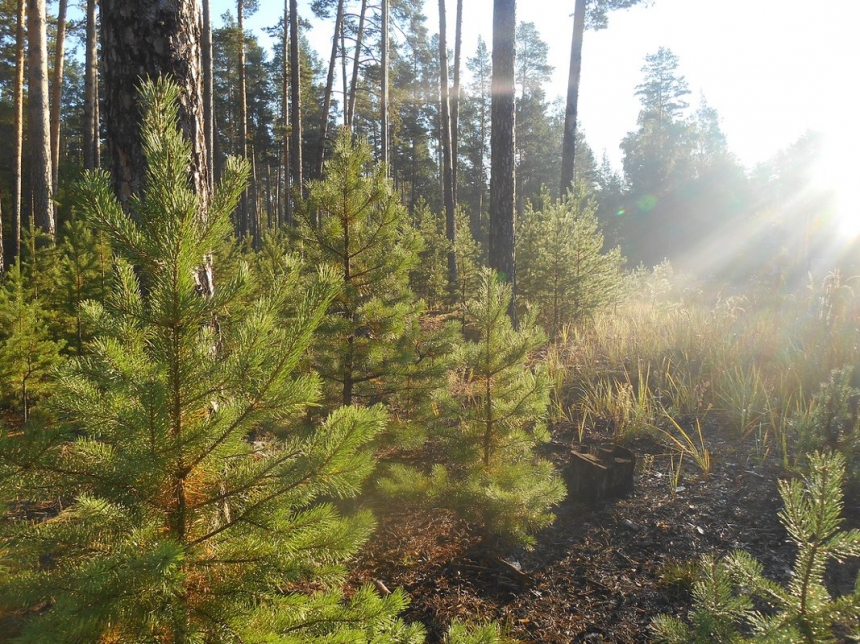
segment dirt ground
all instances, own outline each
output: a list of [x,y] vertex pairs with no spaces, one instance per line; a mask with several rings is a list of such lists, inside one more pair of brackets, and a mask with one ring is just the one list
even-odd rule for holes
[[[557,520],[537,536],[538,542],[533,551],[517,550],[490,555],[472,537],[466,525],[444,510],[428,512],[398,505],[377,513],[380,529],[359,557],[351,581],[356,584],[370,582],[389,588],[403,587],[413,600],[405,618],[424,623],[431,642],[440,641],[448,623],[455,618],[471,621],[497,621],[509,636],[525,643],[649,642],[648,624],[655,615],[665,612],[682,616],[691,602],[690,585],[695,576],[694,564],[703,553],[726,554],[739,547],[757,557],[771,578],[785,583],[796,555],[777,516],[781,505],[776,480],[785,475],[772,458],[753,458],[748,445],[713,428],[705,435],[713,463],[709,478],[701,475],[694,463],[685,461],[677,490],[672,490],[669,455],[664,447],[644,438],[627,445],[637,456],[633,494],[587,507],[568,499],[556,509]],[[832,584],[837,592],[851,591],[857,572],[857,561],[831,570]],[[846,527],[856,527],[860,509],[848,499]],[[557,429],[554,454],[565,453],[570,438]]]

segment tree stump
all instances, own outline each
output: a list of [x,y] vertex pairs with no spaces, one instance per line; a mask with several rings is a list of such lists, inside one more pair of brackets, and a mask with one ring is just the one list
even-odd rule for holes
[[592,504],[605,499],[623,496],[633,491],[633,479],[636,457],[629,449],[613,444],[608,444],[589,449],[584,446],[572,449],[567,465],[561,471],[568,489],[568,499],[588,504]]

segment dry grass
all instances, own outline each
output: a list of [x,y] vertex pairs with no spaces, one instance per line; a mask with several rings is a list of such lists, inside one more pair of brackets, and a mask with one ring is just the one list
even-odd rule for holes
[[637,274],[636,294],[595,320],[589,328],[569,329],[551,355],[555,390],[561,403],[556,412],[581,430],[594,425],[611,428],[614,439],[623,440],[641,432],[671,434],[680,440],[671,443],[677,451],[698,462],[706,457],[705,437],[682,427],[695,428],[705,414],[711,414],[718,427],[739,433],[761,459],[776,453],[788,464],[796,427],[810,413],[813,397],[832,370],[860,364],[860,295],[836,272],[796,293],[779,293],[758,286],[732,296],[673,284],[664,267],[649,277]]

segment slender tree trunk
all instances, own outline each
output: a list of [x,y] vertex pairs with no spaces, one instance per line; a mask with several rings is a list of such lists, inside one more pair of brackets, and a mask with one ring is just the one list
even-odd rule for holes
[[202,0],[202,38],[201,61],[203,73],[203,110],[204,134],[206,149],[210,152],[207,156],[207,172],[210,184],[210,193],[216,180],[214,165],[214,118],[213,51],[210,0]]
[[199,0],[101,0],[103,67],[107,145],[116,193],[124,205],[132,194],[139,193],[146,166],[140,133],[141,108],[139,103],[138,90],[141,78],[170,77],[180,88],[179,120],[184,137],[192,147],[190,180],[202,202],[204,214],[208,206],[208,163],[203,115],[201,49],[202,15]]
[[458,202],[458,173],[459,151],[459,106],[461,94],[460,76],[462,41],[462,26],[463,0],[457,0],[456,12],[453,83],[451,106],[452,173],[453,195],[455,206]]
[[514,292],[509,308],[509,314],[516,328],[515,295],[516,286],[514,244],[515,200],[515,54],[516,0],[494,0],[492,61],[491,164],[489,254],[489,267],[497,271],[503,280],[512,284]]
[[453,248],[455,239],[455,210],[453,180],[453,172],[450,103],[448,80],[448,67],[446,11],[445,0],[439,0],[439,18],[440,24],[439,43],[441,110],[442,161],[443,165],[443,192],[446,215],[446,237],[450,244],[447,256],[448,272],[448,285],[452,292],[456,289],[457,277],[456,255]]
[[389,0],[382,0],[381,67],[381,95],[380,99],[381,113],[381,159],[385,167],[386,176],[388,176],[390,161],[389,138]]
[[273,226],[276,229],[280,227],[283,223],[282,207],[283,191],[281,187],[281,183],[283,166],[280,161],[280,150],[279,152],[275,181],[275,220]]
[[19,259],[21,250],[22,212],[23,126],[23,91],[25,60],[25,31],[26,9],[25,0],[18,0],[17,7],[16,40],[16,67],[14,93],[14,119],[13,186],[13,210],[14,242],[15,246],[14,257]]
[[560,193],[562,199],[571,188],[574,179],[575,165],[575,144],[577,123],[578,95],[581,75],[582,53],[585,20],[586,0],[576,0],[574,17],[567,96],[562,152],[562,167]]
[[284,223],[291,226],[293,222],[292,211],[292,193],[290,185],[291,178],[290,159],[290,153],[289,92],[289,0],[284,0],[284,7],[282,49],[282,59],[283,63],[282,76],[282,107],[283,141],[284,195]]
[[248,193],[248,200],[250,205],[249,212],[249,227],[252,237],[252,241],[254,249],[259,249],[261,241],[261,215],[258,179],[256,161],[257,160],[255,146],[251,143],[250,148],[249,159],[251,164],[250,187]]
[[266,229],[269,230],[273,228],[273,200],[274,200],[272,188],[271,169],[271,164],[267,162],[265,167],[266,167],[265,179],[266,181],[266,198],[265,202],[266,218]]
[[[94,134],[93,143],[94,147],[93,150],[94,168],[101,168],[101,110],[100,105],[102,99],[98,69],[98,55],[93,57],[95,62],[94,73],[94,85],[93,122]],[[97,44],[93,46],[97,49]]]
[[50,124],[48,86],[48,75],[45,0],[28,0],[28,57],[29,61],[28,104],[28,147],[30,154],[31,199],[33,222],[53,241],[55,234],[51,163]]
[[486,184],[485,180],[486,174],[487,139],[488,125],[487,121],[488,105],[491,100],[491,94],[485,91],[487,78],[489,72],[482,61],[480,69],[480,85],[481,89],[479,125],[480,139],[480,151],[478,167],[479,184],[478,205],[477,212],[471,213],[470,223],[473,235],[476,240],[485,238],[482,223],[482,219],[484,211]]
[[3,228],[2,205],[2,190],[0,190],[0,276],[5,270],[5,262],[4,251],[5,249],[3,241]]
[[359,19],[359,24],[356,39],[353,61],[352,77],[350,87],[347,126],[352,129],[355,110],[357,88],[362,45],[367,5],[367,0],[362,0]]
[[339,0],[337,8],[332,46],[325,89],[323,107],[321,118],[320,128],[321,134],[319,146],[317,153],[317,161],[316,168],[318,177],[322,176],[323,165],[325,154],[325,150],[328,133],[329,114],[331,107],[331,101],[333,90],[334,77],[338,48],[338,40],[341,34],[344,9],[344,0]]
[[342,98],[343,127],[348,127],[348,111],[347,107],[348,101],[348,87],[347,64],[347,58],[345,40],[345,33],[344,20],[342,20],[340,34],[341,50],[342,84]]
[[290,79],[292,100],[291,109],[292,138],[291,143],[291,164],[293,191],[298,199],[303,193],[302,160],[302,133],[301,110],[300,60],[299,41],[299,21],[297,9],[297,0],[290,0]]
[[[248,159],[247,99],[245,60],[244,17],[244,0],[237,0],[237,18],[238,26],[237,35],[239,94],[239,154],[244,159]],[[249,195],[253,190],[250,184],[242,194],[240,204],[240,231],[243,236],[252,233],[251,217],[249,205]],[[253,184],[253,177],[250,183]]]
[[54,63],[54,73],[50,111],[50,128],[53,194],[56,195],[58,189],[59,169],[61,119],[62,88],[63,84],[66,22],[67,0],[59,0],[58,7],[57,28]]
[[84,166],[85,170],[93,170],[98,166],[97,159],[97,152],[99,136],[98,121],[98,100],[97,77],[98,72],[97,51],[97,20],[96,15],[97,0],[87,0],[86,19],[85,83],[84,112],[84,141],[83,146]]

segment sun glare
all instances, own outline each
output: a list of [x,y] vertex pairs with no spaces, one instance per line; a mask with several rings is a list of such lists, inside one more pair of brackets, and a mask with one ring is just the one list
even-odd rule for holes
[[837,230],[840,237],[851,239],[860,237],[860,155],[858,145],[849,138],[838,138],[831,135],[826,137],[821,156],[816,168],[816,183],[822,188],[834,191],[836,202]]

